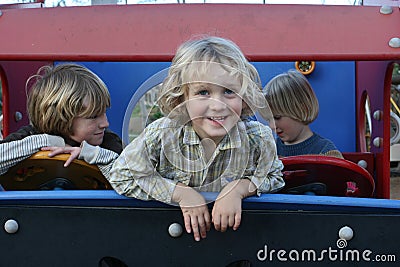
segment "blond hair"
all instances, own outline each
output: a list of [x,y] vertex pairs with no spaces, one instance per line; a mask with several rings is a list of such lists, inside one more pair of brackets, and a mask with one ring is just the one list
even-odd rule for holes
[[63,136],[67,137],[72,134],[72,127],[73,119],[77,117],[81,117],[85,118],[104,114],[110,105],[110,97],[109,92],[105,84],[98,76],[88,69],[77,64],[71,63],[66,63],[54,66],[44,66],[39,69],[37,73],[28,79],[27,84],[27,90],[29,84],[33,82],[28,94],[28,98],[27,102],[29,119],[31,123],[39,132]]
[[205,73],[212,63],[218,64],[231,75],[238,78],[241,83],[241,89],[236,93],[241,96],[246,104],[242,112],[242,116],[246,116],[253,115],[256,110],[266,119],[272,119],[272,114],[270,111],[263,95],[259,74],[253,65],[249,63],[238,46],[230,40],[218,37],[209,36],[190,40],[184,43],[179,47],[173,60],[167,76],[162,85],[158,102],[160,108],[164,115],[168,115],[177,107],[184,102],[185,93],[187,93],[188,85],[198,77]]
[[307,125],[314,121],[317,117],[319,112],[319,107],[318,100],[309,82],[305,76],[296,70],[289,70],[288,72],[280,74],[276,76],[268,82],[264,89],[265,91],[267,101],[274,115],[286,116],[303,123]]

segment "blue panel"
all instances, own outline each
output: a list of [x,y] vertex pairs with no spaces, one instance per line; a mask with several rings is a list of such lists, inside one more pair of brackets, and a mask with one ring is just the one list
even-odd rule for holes
[[[342,152],[356,152],[356,108],[355,73],[355,62],[316,62],[315,70],[307,76],[318,98],[320,107],[320,112],[318,118],[310,125],[312,130],[327,138],[331,139]],[[290,69],[294,69],[294,62],[278,62],[258,63],[254,63],[260,74],[264,86],[274,76]]]
[[[307,76],[316,93],[319,100],[320,108],[320,112],[316,121],[311,124],[311,128],[316,132],[323,136],[332,140],[341,151],[346,152],[354,152],[356,148],[355,74],[355,62],[317,62],[314,72]],[[156,77],[159,72],[166,69],[170,64],[165,62],[79,62],[92,70],[104,80],[110,90],[112,106],[107,112],[110,122],[110,128],[115,132],[121,136],[128,135],[123,131],[128,131],[126,120],[124,126],[124,120],[125,114],[131,112],[138,99],[144,94],[147,89],[152,87],[154,82],[160,82],[165,72]],[[255,62],[254,64],[259,71],[263,86],[274,76],[290,69],[294,69],[294,62]],[[128,139],[124,138],[125,143]]]
[[[400,214],[400,206],[397,200],[347,197],[323,196],[296,195],[285,194],[261,194],[261,197],[252,196],[243,200],[243,210],[269,210],[292,211],[347,211],[387,213]],[[47,190],[42,191],[8,191],[2,192],[0,199],[0,206],[11,205],[30,205],[59,206],[122,207],[149,208],[159,208],[176,209],[176,206],[163,203],[156,201],[144,201],[119,195],[113,190]],[[217,196],[217,192],[201,192],[207,203],[213,203]]]

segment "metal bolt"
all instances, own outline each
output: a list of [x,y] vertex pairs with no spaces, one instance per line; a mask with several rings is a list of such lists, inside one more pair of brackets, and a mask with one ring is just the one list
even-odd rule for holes
[[394,11],[393,10],[391,6],[383,5],[380,9],[380,13],[386,15],[390,14]]
[[373,141],[373,145],[378,148],[381,147],[382,141],[383,141],[382,138],[378,137],[376,137]]
[[400,48],[400,38],[396,37],[392,38],[391,38],[389,42],[389,46],[393,48]]
[[17,113],[16,111],[14,117],[16,122],[20,121],[21,119],[22,121],[23,116],[21,112],[17,111]]
[[182,235],[183,231],[183,230],[182,226],[178,223],[173,223],[169,226],[168,231],[171,237],[178,237]]
[[373,114],[373,118],[378,121],[380,121],[382,118],[383,112],[380,110],[376,110]]
[[10,219],[5,222],[4,227],[5,231],[10,234],[13,234],[17,232],[19,228],[18,222],[17,221],[13,219]]
[[360,162],[359,160],[357,164],[365,169],[366,169],[368,165],[366,161],[364,160],[360,160]]
[[352,228],[348,226],[346,226],[342,227],[339,231],[339,238],[343,239],[348,241],[352,239],[354,235],[354,232]]

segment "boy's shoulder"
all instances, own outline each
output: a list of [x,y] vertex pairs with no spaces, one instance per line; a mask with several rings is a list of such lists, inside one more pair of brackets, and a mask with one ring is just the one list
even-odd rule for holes
[[269,136],[272,135],[272,131],[270,127],[258,121],[252,120],[243,120],[242,122],[245,128],[248,135],[257,136],[262,138],[263,137]]
[[333,141],[314,132],[313,135],[315,141],[314,142],[319,144],[319,145],[324,147],[326,149],[333,150],[337,150],[336,146]]
[[178,125],[178,122],[170,118],[166,117],[162,117],[152,122],[145,127],[145,129],[146,131],[167,129],[179,127],[183,127]]
[[143,131],[142,136],[143,137],[147,140],[155,140],[166,136],[166,133],[168,136],[172,132],[176,133],[177,129],[180,132],[183,128],[184,125],[180,125],[178,121],[172,119],[167,117],[163,117],[154,121],[147,125]]
[[14,132],[10,134],[2,140],[0,140],[0,143],[6,143],[8,142],[20,140],[28,136],[34,135],[35,134],[39,134],[39,132],[31,125],[25,125],[27,126],[23,126],[15,132]]

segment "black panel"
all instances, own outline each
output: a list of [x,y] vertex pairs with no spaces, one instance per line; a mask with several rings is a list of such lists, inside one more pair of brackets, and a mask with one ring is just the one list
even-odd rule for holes
[[[230,230],[224,233],[211,230],[205,240],[194,242],[192,235],[184,233],[181,237],[173,238],[168,235],[168,226],[174,222],[182,223],[182,216],[179,209],[162,209],[158,210],[123,208],[39,207],[1,206],[0,213],[2,223],[11,218],[19,223],[19,231],[10,235],[3,230],[0,235],[2,251],[0,266],[98,266],[103,257],[113,257],[120,260],[129,266],[227,266],[231,263],[245,259],[243,266],[287,266],[313,266],[321,257],[323,266],[374,266],[374,257],[378,254],[384,254],[388,261],[393,254],[398,262],[386,262],[383,266],[397,266],[400,259],[399,247],[400,233],[400,215],[334,214],[310,212],[290,212],[244,211],[241,226],[236,232]],[[339,249],[337,245],[339,228],[349,225],[354,230],[354,237],[347,242],[347,248]],[[367,256],[372,262],[367,262],[362,259],[362,252],[368,249],[373,253]],[[297,253],[305,256],[303,261],[293,260]],[[277,254],[279,249],[285,251],[279,260]],[[359,254],[360,260],[356,262],[355,249]],[[348,254],[348,261],[345,257],[348,249],[354,254]],[[312,255],[310,250],[315,251],[315,261]],[[329,248],[331,248],[331,258],[329,258]],[[327,250],[322,257],[322,250]]]

